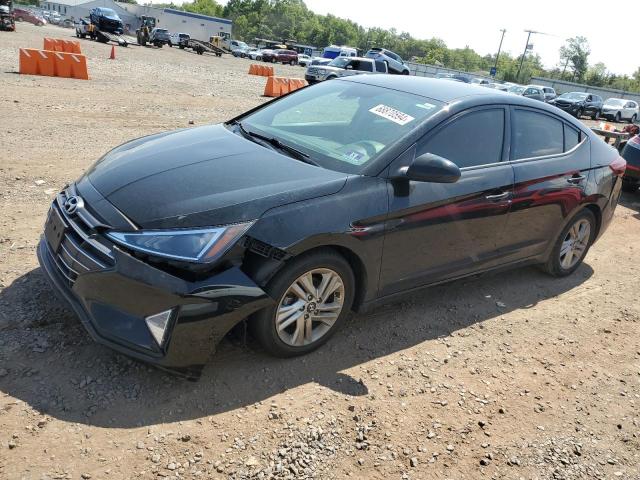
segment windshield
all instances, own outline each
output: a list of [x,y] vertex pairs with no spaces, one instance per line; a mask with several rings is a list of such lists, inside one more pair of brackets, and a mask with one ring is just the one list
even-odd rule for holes
[[105,8],[103,8],[100,10],[103,15],[109,17],[117,17],[117,15],[115,11],[111,9]]
[[332,60],[329,64],[329,66],[334,66],[339,68],[343,68],[350,63],[350,58],[346,57],[337,57],[336,59]]
[[305,89],[272,103],[242,119],[242,123],[246,130],[277,139],[301,151],[322,167],[348,173],[359,173],[376,159],[388,148],[426,119],[441,109],[443,104],[428,98],[404,92],[364,84],[338,80],[333,80]]
[[157,28],[156,33],[159,33],[163,34],[168,33],[168,30],[164,29],[158,29]]
[[622,99],[610,98],[611,99],[607,99],[605,103],[606,105],[617,106],[623,106],[626,102],[626,101]]
[[587,93],[572,92],[568,92],[570,93],[564,93],[559,97],[560,99],[575,100],[583,100],[587,97]]
[[520,94],[524,92],[525,88],[526,87],[518,86],[513,86],[508,89],[508,92],[513,93]]

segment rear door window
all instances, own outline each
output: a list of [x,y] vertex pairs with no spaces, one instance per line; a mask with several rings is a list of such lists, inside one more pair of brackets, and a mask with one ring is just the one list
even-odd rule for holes
[[501,107],[493,109],[484,109],[468,113],[454,120],[435,133],[419,150],[419,154],[432,153],[450,160],[461,168],[491,164],[501,161],[502,156],[504,132],[504,111]]
[[382,72],[386,71],[386,67],[384,62],[382,61],[376,60],[375,63],[376,67],[376,71],[381,72]]
[[531,110],[514,109],[512,116],[512,135],[511,158],[513,160],[543,156],[563,153],[564,147],[563,122],[551,116]]

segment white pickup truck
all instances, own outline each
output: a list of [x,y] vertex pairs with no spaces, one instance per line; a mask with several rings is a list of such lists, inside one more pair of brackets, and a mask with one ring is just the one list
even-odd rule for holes
[[360,74],[383,73],[388,73],[387,64],[383,61],[361,57],[337,57],[327,65],[311,65],[306,69],[305,79],[311,84],[330,79]]

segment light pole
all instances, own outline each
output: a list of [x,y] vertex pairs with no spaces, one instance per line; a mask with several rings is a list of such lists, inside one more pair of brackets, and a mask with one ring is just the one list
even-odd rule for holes
[[518,71],[516,76],[516,80],[519,81],[521,71],[526,53],[529,48],[529,42],[530,38],[533,33],[540,33],[535,31],[530,30],[526,30],[524,31],[529,33],[528,34],[526,43],[524,51],[522,55]]
[[505,33],[506,33],[506,29],[501,29],[500,31],[502,32],[501,39],[499,45],[498,51],[496,57],[494,68],[493,77],[494,75],[494,78],[497,73],[497,69],[499,57],[501,50]]

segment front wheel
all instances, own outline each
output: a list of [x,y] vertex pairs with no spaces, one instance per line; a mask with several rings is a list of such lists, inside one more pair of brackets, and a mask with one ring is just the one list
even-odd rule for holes
[[288,63],[292,66],[293,66],[297,63],[293,60],[292,60]]
[[634,125],[637,120],[637,114],[633,114],[632,118],[631,116],[630,123]]
[[619,112],[617,112],[614,119],[616,123],[620,123],[621,121],[621,113]]
[[580,119],[582,116],[584,112],[582,108],[580,108],[576,113],[576,118]]
[[594,120],[599,120],[601,115],[601,112],[598,110],[596,110],[592,116],[591,118]]
[[305,254],[289,262],[269,283],[265,289],[270,296],[276,300],[276,304],[257,313],[251,320],[250,326],[255,337],[268,352],[278,357],[290,357],[309,353],[324,344],[339,328],[349,314],[355,294],[355,279],[349,263],[342,256],[331,250],[326,249]]
[[573,218],[563,230],[559,236],[549,258],[542,268],[551,275],[558,277],[568,276],[572,273],[579,267],[587,253],[595,238],[596,219],[593,213],[589,209],[584,209],[575,216]]

